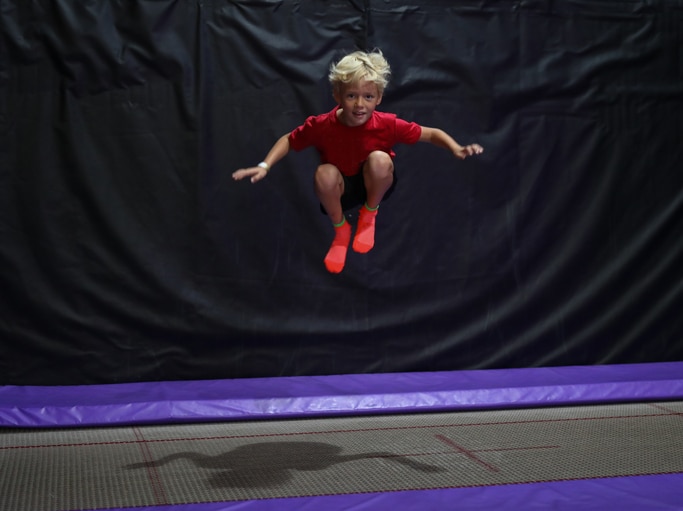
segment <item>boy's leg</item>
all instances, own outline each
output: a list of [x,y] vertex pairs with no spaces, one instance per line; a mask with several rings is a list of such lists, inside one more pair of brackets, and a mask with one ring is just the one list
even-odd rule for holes
[[374,151],[369,156],[363,168],[363,174],[367,197],[365,204],[360,209],[357,231],[353,243],[353,250],[360,253],[368,253],[374,247],[375,223],[377,209],[386,192],[390,189],[394,179],[393,175],[394,169],[393,161],[387,153],[380,151]]
[[382,151],[375,151],[370,154],[363,167],[363,175],[367,195],[366,204],[371,209],[377,209],[382,199],[393,183],[394,164],[389,154]]
[[314,176],[315,192],[321,204],[327,213],[335,228],[335,237],[324,260],[326,268],[333,273],[340,273],[344,266],[351,235],[351,226],[345,219],[340,201],[344,190],[344,182],[341,174],[335,166],[328,164],[323,164],[318,167]]

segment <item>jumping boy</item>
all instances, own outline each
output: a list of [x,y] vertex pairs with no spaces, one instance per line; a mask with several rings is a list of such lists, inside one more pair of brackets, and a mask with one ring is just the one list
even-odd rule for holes
[[390,75],[390,67],[380,50],[369,52],[353,52],[331,66],[329,76],[337,106],[328,113],[310,117],[300,126],[278,139],[261,163],[256,166],[238,170],[232,174],[236,181],[250,176],[252,184],[267,176],[271,167],[291,150],[299,151],[312,146],[318,150],[321,160],[314,177],[315,191],[322,208],[334,224],[335,236],[324,260],[326,268],[333,273],[340,273],[344,267],[352,230],[344,215],[345,211],[360,205],[358,224],[352,246],[357,253],[368,253],[374,245],[376,215],[381,201],[389,197],[396,183],[393,160],[395,154],[392,148],[398,143],[413,144],[419,141],[428,142],[451,151],[459,159],[482,153],[484,148],[477,144],[462,146],[444,131],[405,121],[392,114],[377,111]]

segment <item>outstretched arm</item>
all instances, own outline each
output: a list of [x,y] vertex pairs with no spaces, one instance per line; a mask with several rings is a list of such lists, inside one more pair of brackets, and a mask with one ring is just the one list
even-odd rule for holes
[[252,183],[256,183],[265,177],[268,173],[269,169],[285,156],[290,151],[289,136],[289,132],[278,139],[276,143],[272,147],[263,161],[264,165],[250,167],[237,170],[232,175],[234,180],[240,180],[246,177],[250,177]]
[[469,156],[480,154],[483,152],[483,148],[478,144],[471,144],[464,146],[462,146],[455,141],[452,137],[442,130],[437,128],[423,127],[419,141],[424,142],[428,142],[448,150],[452,152],[458,159],[464,159]]

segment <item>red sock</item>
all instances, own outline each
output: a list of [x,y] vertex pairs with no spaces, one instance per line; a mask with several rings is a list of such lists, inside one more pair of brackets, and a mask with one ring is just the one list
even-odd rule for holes
[[373,210],[368,209],[367,205],[360,207],[357,231],[353,243],[353,250],[359,253],[367,253],[374,247],[375,227],[375,223],[377,212],[377,207]]
[[325,265],[328,271],[332,273],[340,273],[344,267],[349,243],[351,236],[351,225],[344,220],[343,224],[340,226],[335,226],[335,237],[327,254],[324,260]]

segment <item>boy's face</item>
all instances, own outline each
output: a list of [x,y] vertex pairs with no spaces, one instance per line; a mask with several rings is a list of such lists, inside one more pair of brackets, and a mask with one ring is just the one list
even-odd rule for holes
[[373,82],[363,80],[359,83],[341,84],[338,90],[334,90],[334,98],[341,107],[337,114],[340,121],[344,125],[352,127],[362,125],[369,120],[376,107],[381,103],[382,95],[379,91],[377,85]]

